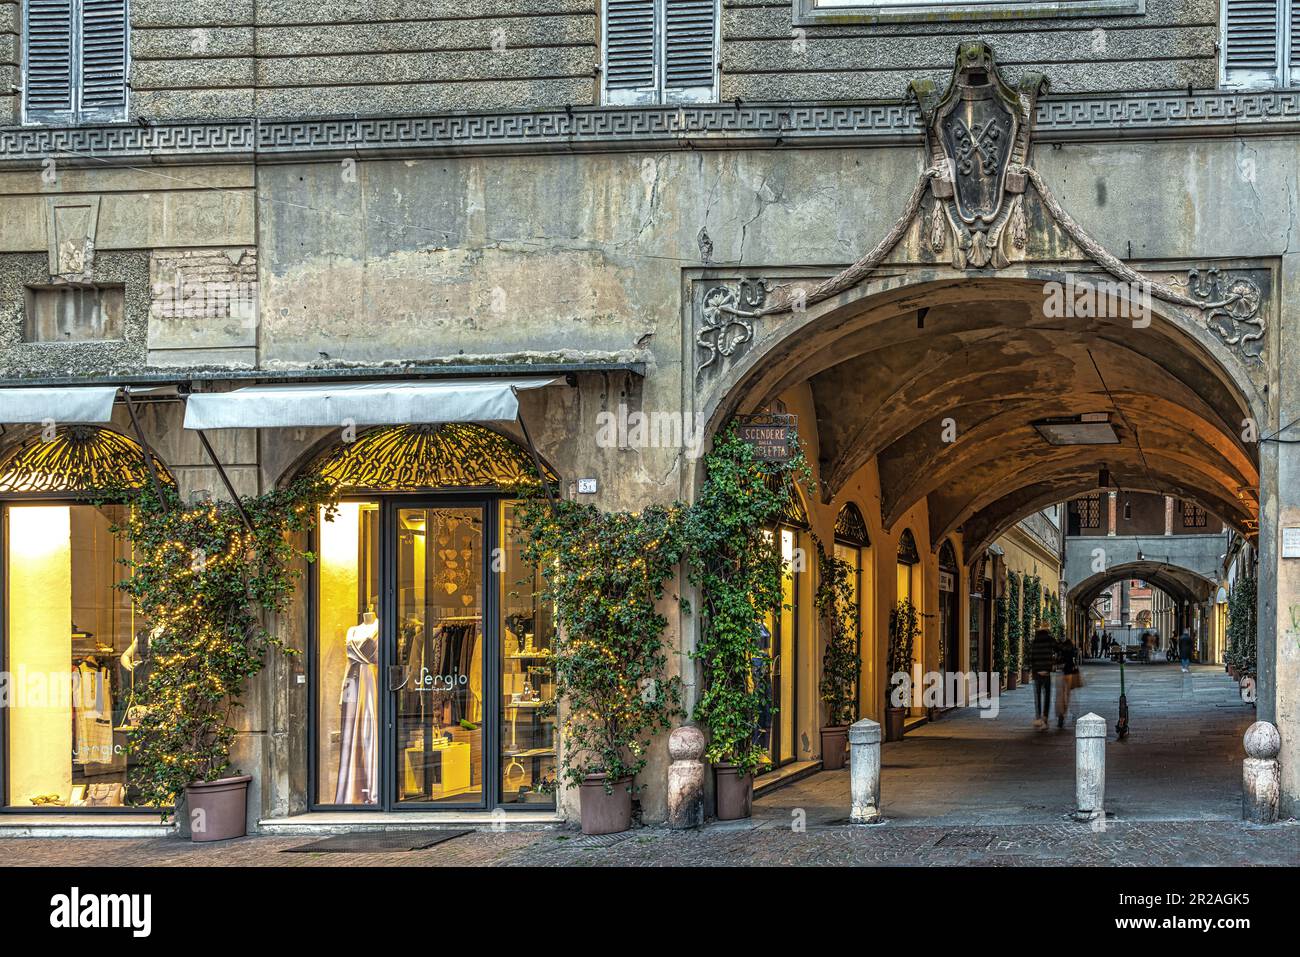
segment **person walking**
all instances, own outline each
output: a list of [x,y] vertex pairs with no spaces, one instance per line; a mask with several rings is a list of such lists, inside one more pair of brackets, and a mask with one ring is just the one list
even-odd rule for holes
[[1095,629],[1091,637],[1091,656],[1094,660],[1100,657],[1100,638],[1097,631]]
[[1063,728],[1066,716],[1068,712],[1071,692],[1079,678],[1076,649],[1071,644],[1063,642],[1058,647],[1058,654],[1061,667],[1061,673],[1057,681],[1056,713],[1058,724],[1058,729]]
[[1049,630],[1039,627],[1030,646],[1029,657],[1030,668],[1034,682],[1034,693],[1036,717],[1034,727],[1044,731],[1047,727],[1050,709],[1051,687],[1051,679],[1056,651],[1055,643]]
[[1189,672],[1190,661],[1192,654],[1192,638],[1188,629],[1184,628],[1179,637],[1178,642],[1178,651],[1181,665],[1181,669],[1184,673]]

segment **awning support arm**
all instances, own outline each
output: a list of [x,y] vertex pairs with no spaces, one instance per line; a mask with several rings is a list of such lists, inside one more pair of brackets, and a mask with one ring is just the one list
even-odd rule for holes
[[141,428],[131,396],[131,391],[129,387],[124,387],[122,391],[124,400],[135,432],[143,450],[145,463],[155,495],[164,514],[168,512],[168,504],[163,494],[160,480],[155,467],[153,451]]
[[[516,416],[542,485],[553,513],[557,507],[557,501],[548,481],[539,456],[525,422],[522,409],[520,406],[516,412]],[[518,390],[512,386],[512,391],[518,400]]]
[[256,529],[239,496],[205,434],[203,430],[194,430],[198,437],[208,456],[214,465],[229,495],[239,512],[245,525],[251,533],[256,533]]

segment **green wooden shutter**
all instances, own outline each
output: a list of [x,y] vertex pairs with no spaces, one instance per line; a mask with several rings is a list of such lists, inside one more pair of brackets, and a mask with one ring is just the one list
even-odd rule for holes
[[81,110],[87,118],[123,118],[126,101],[127,35],[126,0],[81,0]]
[[665,99],[671,102],[682,100],[712,100],[716,67],[716,0],[664,0],[664,80]]
[[604,76],[607,102],[622,103],[653,102],[656,97],[656,0],[605,0],[604,44],[605,48]]
[[1290,4],[1290,0],[1225,0],[1223,43],[1224,85],[1233,88],[1276,86],[1279,78],[1279,55],[1283,21],[1280,13]]
[[1300,85],[1300,0],[1289,0],[1289,37],[1287,62],[1291,87]]
[[73,80],[75,70],[73,0],[27,0],[24,28],[24,58],[25,72],[23,83],[25,114],[31,120],[68,120],[74,115]]

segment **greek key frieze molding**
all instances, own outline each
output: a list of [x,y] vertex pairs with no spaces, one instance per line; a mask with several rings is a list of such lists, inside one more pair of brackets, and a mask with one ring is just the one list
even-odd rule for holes
[[[157,159],[234,155],[290,158],[298,154],[496,151],[707,146],[770,146],[775,141],[856,144],[919,142],[923,135],[923,120],[914,102],[901,101],[878,103],[715,104],[675,107],[587,108],[502,113],[167,122],[78,127],[0,127],[0,162],[29,163],[53,156],[84,157],[105,161],[146,157]],[[1036,105],[1035,134],[1039,141],[1113,137],[1151,132],[1197,135],[1271,133],[1283,128],[1300,128],[1300,90],[1263,92],[1216,92],[1041,98]]]

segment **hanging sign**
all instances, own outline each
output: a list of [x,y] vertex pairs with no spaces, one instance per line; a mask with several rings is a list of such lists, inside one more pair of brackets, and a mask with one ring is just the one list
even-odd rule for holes
[[757,458],[767,462],[787,462],[794,456],[797,427],[797,415],[782,413],[761,413],[737,417],[736,434],[753,447]]
[[950,571],[939,570],[939,587],[940,591],[951,592],[955,590],[954,583],[954,577]]

